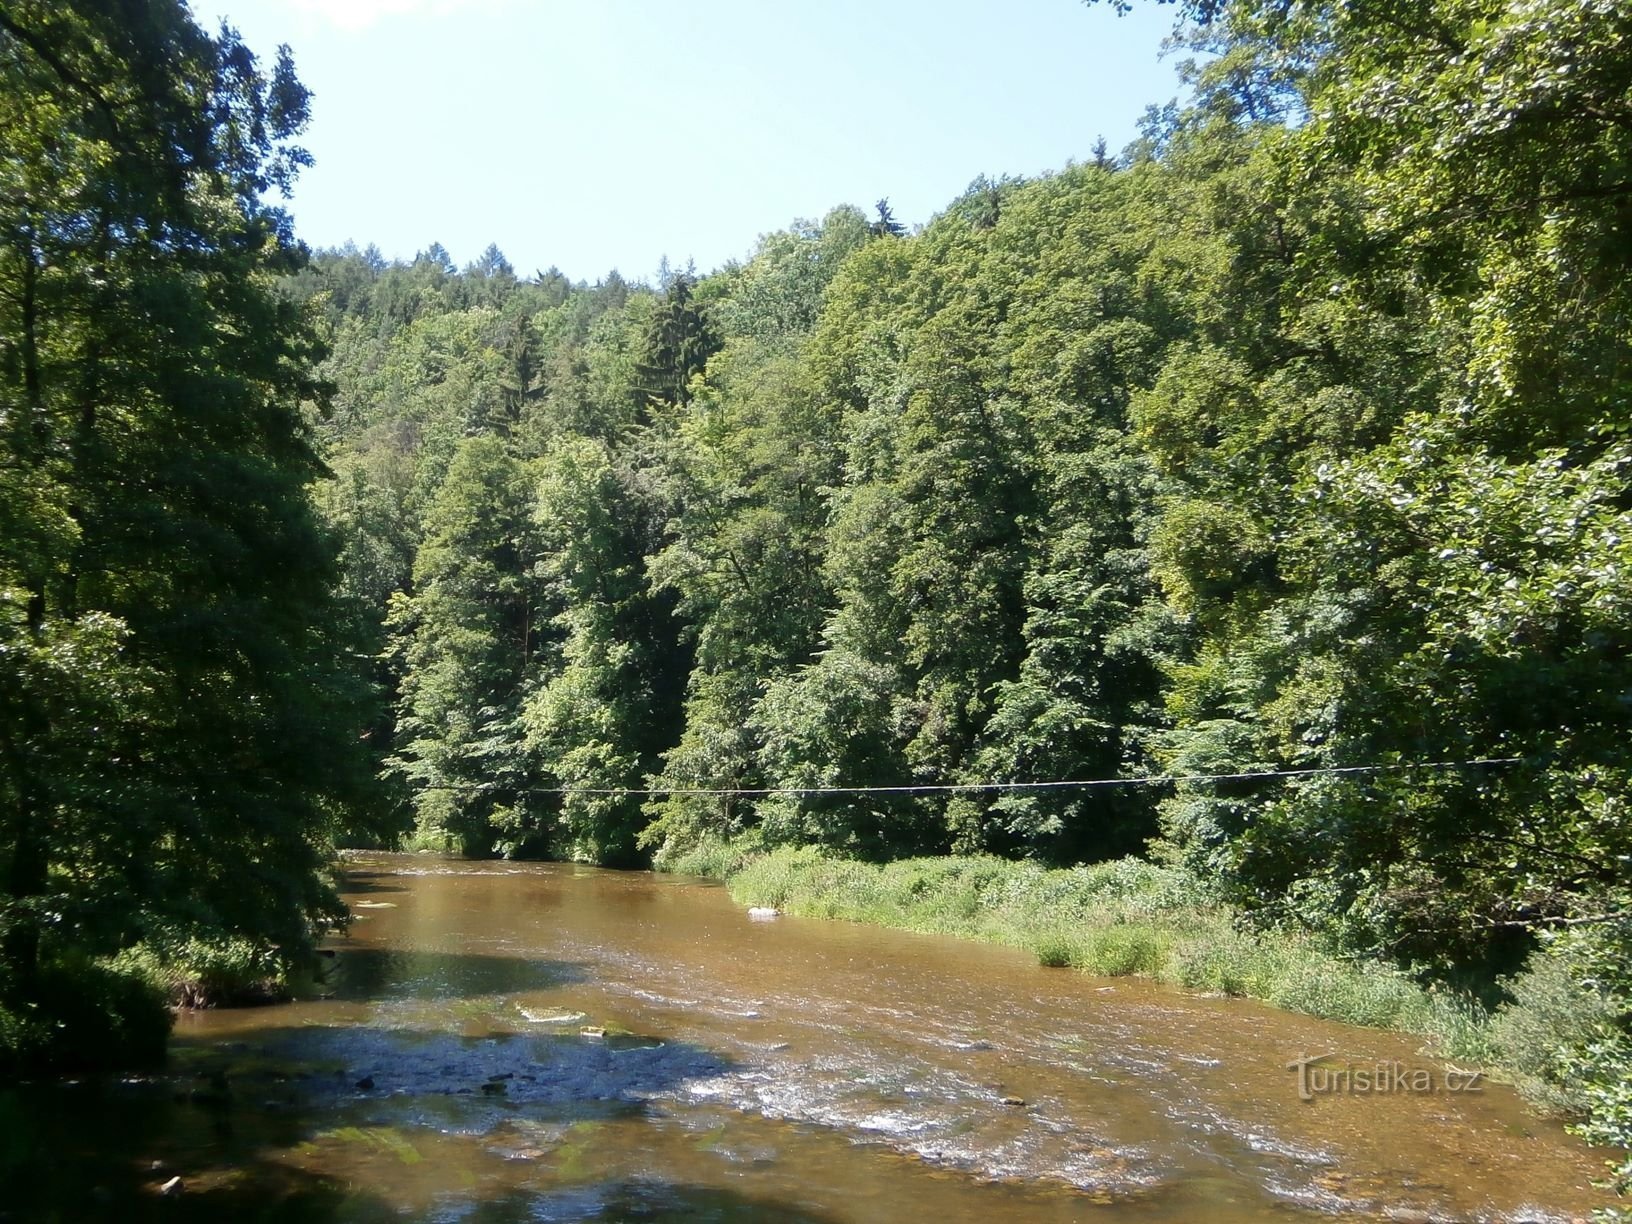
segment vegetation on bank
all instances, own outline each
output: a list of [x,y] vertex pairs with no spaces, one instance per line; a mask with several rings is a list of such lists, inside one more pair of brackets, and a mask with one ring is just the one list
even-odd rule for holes
[[1397,1030],[1425,1038],[1431,1055],[1476,1063],[1513,1082],[1533,1103],[1579,1122],[1591,1112],[1606,1084],[1602,1076],[1581,1078],[1579,1062],[1564,1052],[1613,1038],[1621,1008],[1583,970],[1578,949],[1556,945],[1482,998],[1421,981],[1395,965],[1340,956],[1305,930],[1255,928],[1241,911],[1185,869],[1131,857],[1061,870],[987,856],[916,858],[879,864],[841,858],[812,847],[768,847],[761,841],[705,839],[686,852],[659,859],[659,869],[722,880],[740,905],[773,907],[786,913],[973,938],[1029,950],[1044,966],[1067,967],[1102,976],[1135,975],[1182,988],[1258,1000],[1283,1009],[1349,1024]]
[[[287,55],[261,66],[230,32],[203,34],[179,1],[10,0],[0,8],[0,955],[0,1046],[16,1061],[99,1055],[98,1026],[145,1049],[160,998],[255,992],[342,914],[325,871],[336,843],[369,840],[628,865],[769,849],[737,877],[784,899],[1025,942],[1050,962],[1136,972],[1431,1034],[1584,1103],[1597,1139],[1632,1140],[1632,742],[1625,733],[1632,682],[1632,242],[1632,15],[1609,0],[1427,0],[1411,8],[1301,0],[1186,0],[1181,41],[1201,52],[1188,105],[1152,110],[1133,144],[1032,179],[980,178],[919,231],[848,205],[761,238],[751,258],[702,275],[665,267],[654,282],[517,273],[495,245],[462,270],[437,243],[404,264],[351,248],[308,255],[268,196],[299,170],[307,101]],[[980,790],[979,783],[1125,779],[1183,776],[1172,786]],[[1038,926],[1032,894],[1081,921]]]
[[0,997],[0,1075],[38,1075],[60,1070],[111,1069],[150,1066],[163,1061],[175,1009],[260,1004],[289,997],[292,958],[266,942],[197,930],[183,935],[171,930],[105,957],[89,958],[82,954],[55,957],[40,966],[33,989],[25,996]]
[[10,1078],[49,1073],[61,1069],[114,1069],[154,1065],[163,1060],[173,1018],[163,993],[144,973],[127,971],[106,962],[83,960],[42,965],[26,997],[13,989],[0,1002],[0,1075]]
[[356,618],[337,596],[338,551],[311,493],[327,475],[311,422],[328,391],[314,369],[321,351],[311,317],[279,288],[306,255],[273,198],[308,159],[294,141],[308,118],[307,97],[286,54],[259,62],[230,29],[204,33],[181,1],[10,0],[0,6],[0,1065],[11,1071],[149,1060],[162,1051],[171,1002],[232,998],[269,989],[325,926],[344,919],[327,871],[335,841],[380,812],[366,737],[371,678],[358,674]]

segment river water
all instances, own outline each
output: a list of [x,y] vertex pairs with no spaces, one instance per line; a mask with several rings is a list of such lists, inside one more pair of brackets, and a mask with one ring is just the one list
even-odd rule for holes
[[[164,1075],[25,1087],[0,1096],[0,1109],[26,1121],[25,1152],[10,1155],[14,1189],[0,1216],[78,1218],[509,1221],[653,1220],[1221,1222],[1328,1216],[1433,1220],[1583,1219],[1602,1199],[1588,1188],[1604,1159],[1527,1112],[1510,1091],[1419,1056],[1412,1040],[1142,984],[1041,968],[1020,952],[944,938],[784,917],[757,922],[706,881],[558,865],[459,862],[375,854],[351,860],[349,899],[356,917],[312,997],[277,1007],[197,1013],[181,1018]],[[1326,1054],[1299,1075],[1288,1063]]]

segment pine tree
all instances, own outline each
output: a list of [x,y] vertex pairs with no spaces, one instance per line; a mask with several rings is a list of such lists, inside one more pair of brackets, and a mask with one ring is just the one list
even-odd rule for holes
[[880,198],[875,206],[877,216],[871,227],[875,237],[904,237],[907,232],[906,227],[895,218],[887,198]]
[[683,407],[690,399],[689,385],[692,376],[702,371],[708,359],[719,347],[719,338],[695,296],[696,280],[688,272],[672,275],[645,338],[645,348],[639,367],[642,388],[651,401]]
[[396,596],[391,620],[404,656],[397,735],[403,746],[391,765],[413,784],[420,840],[479,855],[521,848],[537,831],[528,814],[527,769],[519,720],[528,668],[541,630],[527,541],[528,473],[497,436],[470,437],[461,444],[426,515],[424,539],[414,563],[414,594]]

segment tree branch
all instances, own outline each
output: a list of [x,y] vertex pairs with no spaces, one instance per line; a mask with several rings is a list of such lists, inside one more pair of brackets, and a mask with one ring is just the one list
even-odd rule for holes
[[4,9],[0,7],[0,31],[7,33],[29,49],[57,75],[59,79],[88,98],[102,114],[113,137],[119,137],[120,131],[114,108],[98,89],[68,66],[52,49],[47,41],[37,34],[18,25]]

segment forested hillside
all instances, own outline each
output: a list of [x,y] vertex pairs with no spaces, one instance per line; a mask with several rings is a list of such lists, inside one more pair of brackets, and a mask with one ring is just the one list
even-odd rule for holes
[[[986,851],[1065,864],[1142,850],[1191,866],[1268,916],[1330,926],[1352,948],[1450,965],[1512,950],[1515,932],[1618,908],[1629,835],[1620,813],[1628,675],[1623,201],[1617,125],[1580,121],[1611,62],[1584,65],[1534,110],[1534,132],[1432,105],[1467,70],[1413,35],[1342,25],[1341,74],[1246,32],[1203,72],[1197,107],[1152,118],[1136,146],[1032,181],[979,179],[918,234],[850,207],[763,238],[752,259],[705,276],[666,271],[655,285],[518,276],[495,247],[462,272],[435,246],[407,266],[352,251],[321,253],[292,286],[324,316],[336,406],[321,428],[335,475],[322,498],[344,541],[345,590],[380,640],[381,680],[395,698],[376,735],[423,845],[632,864],[711,835],[818,844],[866,858]],[[826,795],[799,790],[1283,772],[1303,775],[1108,788]],[[1484,53],[1502,62],[1591,50],[1591,41],[1513,20]],[[1407,88],[1424,96],[1405,111],[1370,115],[1366,98]]]
[[[517,272],[496,246],[461,271],[438,244],[405,263],[353,248],[304,254],[259,195],[294,169],[305,100],[285,60],[271,76],[182,23],[133,32],[35,4],[5,4],[0,489],[0,738],[5,971],[26,982],[50,922],[73,925],[75,956],[237,932],[287,951],[329,911],[317,873],[334,839],[635,867],[723,840],[870,859],[985,853],[1062,865],[1140,854],[1190,874],[1258,926],[1313,933],[1338,955],[1380,959],[1493,1001],[1530,955],[1560,984],[1544,1073],[1593,1096],[1604,1135],[1625,1134],[1632,739],[1632,13],[1609,0],[1436,0],[1421,4],[1194,0],[1185,7],[1194,101],[1149,113],[1138,142],[1033,179],[982,179],[911,233],[882,201],[764,236],[746,262],[643,281]],[[119,63],[165,62],[169,71],[152,132],[110,112]],[[186,90],[215,91],[209,119],[183,113]]]
[[[1547,945],[1589,991],[1619,983],[1632,832],[1625,814],[1629,657],[1628,269],[1632,240],[1632,21],[1610,4],[1475,5],[1446,0],[1409,19],[1393,6],[1206,5],[1194,10],[1195,104],[1151,113],[1137,144],[1033,180],[979,180],[918,233],[850,206],[761,239],[752,258],[703,276],[666,270],[654,285],[517,275],[496,248],[460,272],[435,245],[408,266],[351,250],[321,253],[293,287],[324,316],[337,407],[322,427],[336,477],[322,496],[345,541],[345,590],[378,639],[383,707],[375,739],[420,845],[635,865],[723,837],[872,858],[987,852],[1063,864],[1143,852],[1193,871],[1262,923],[1321,932],[1337,950],[1412,965],[1430,978],[1476,986]],[[1276,773],[1094,788],[974,789],[974,784]],[[954,792],[850,790],[962,785]]]

